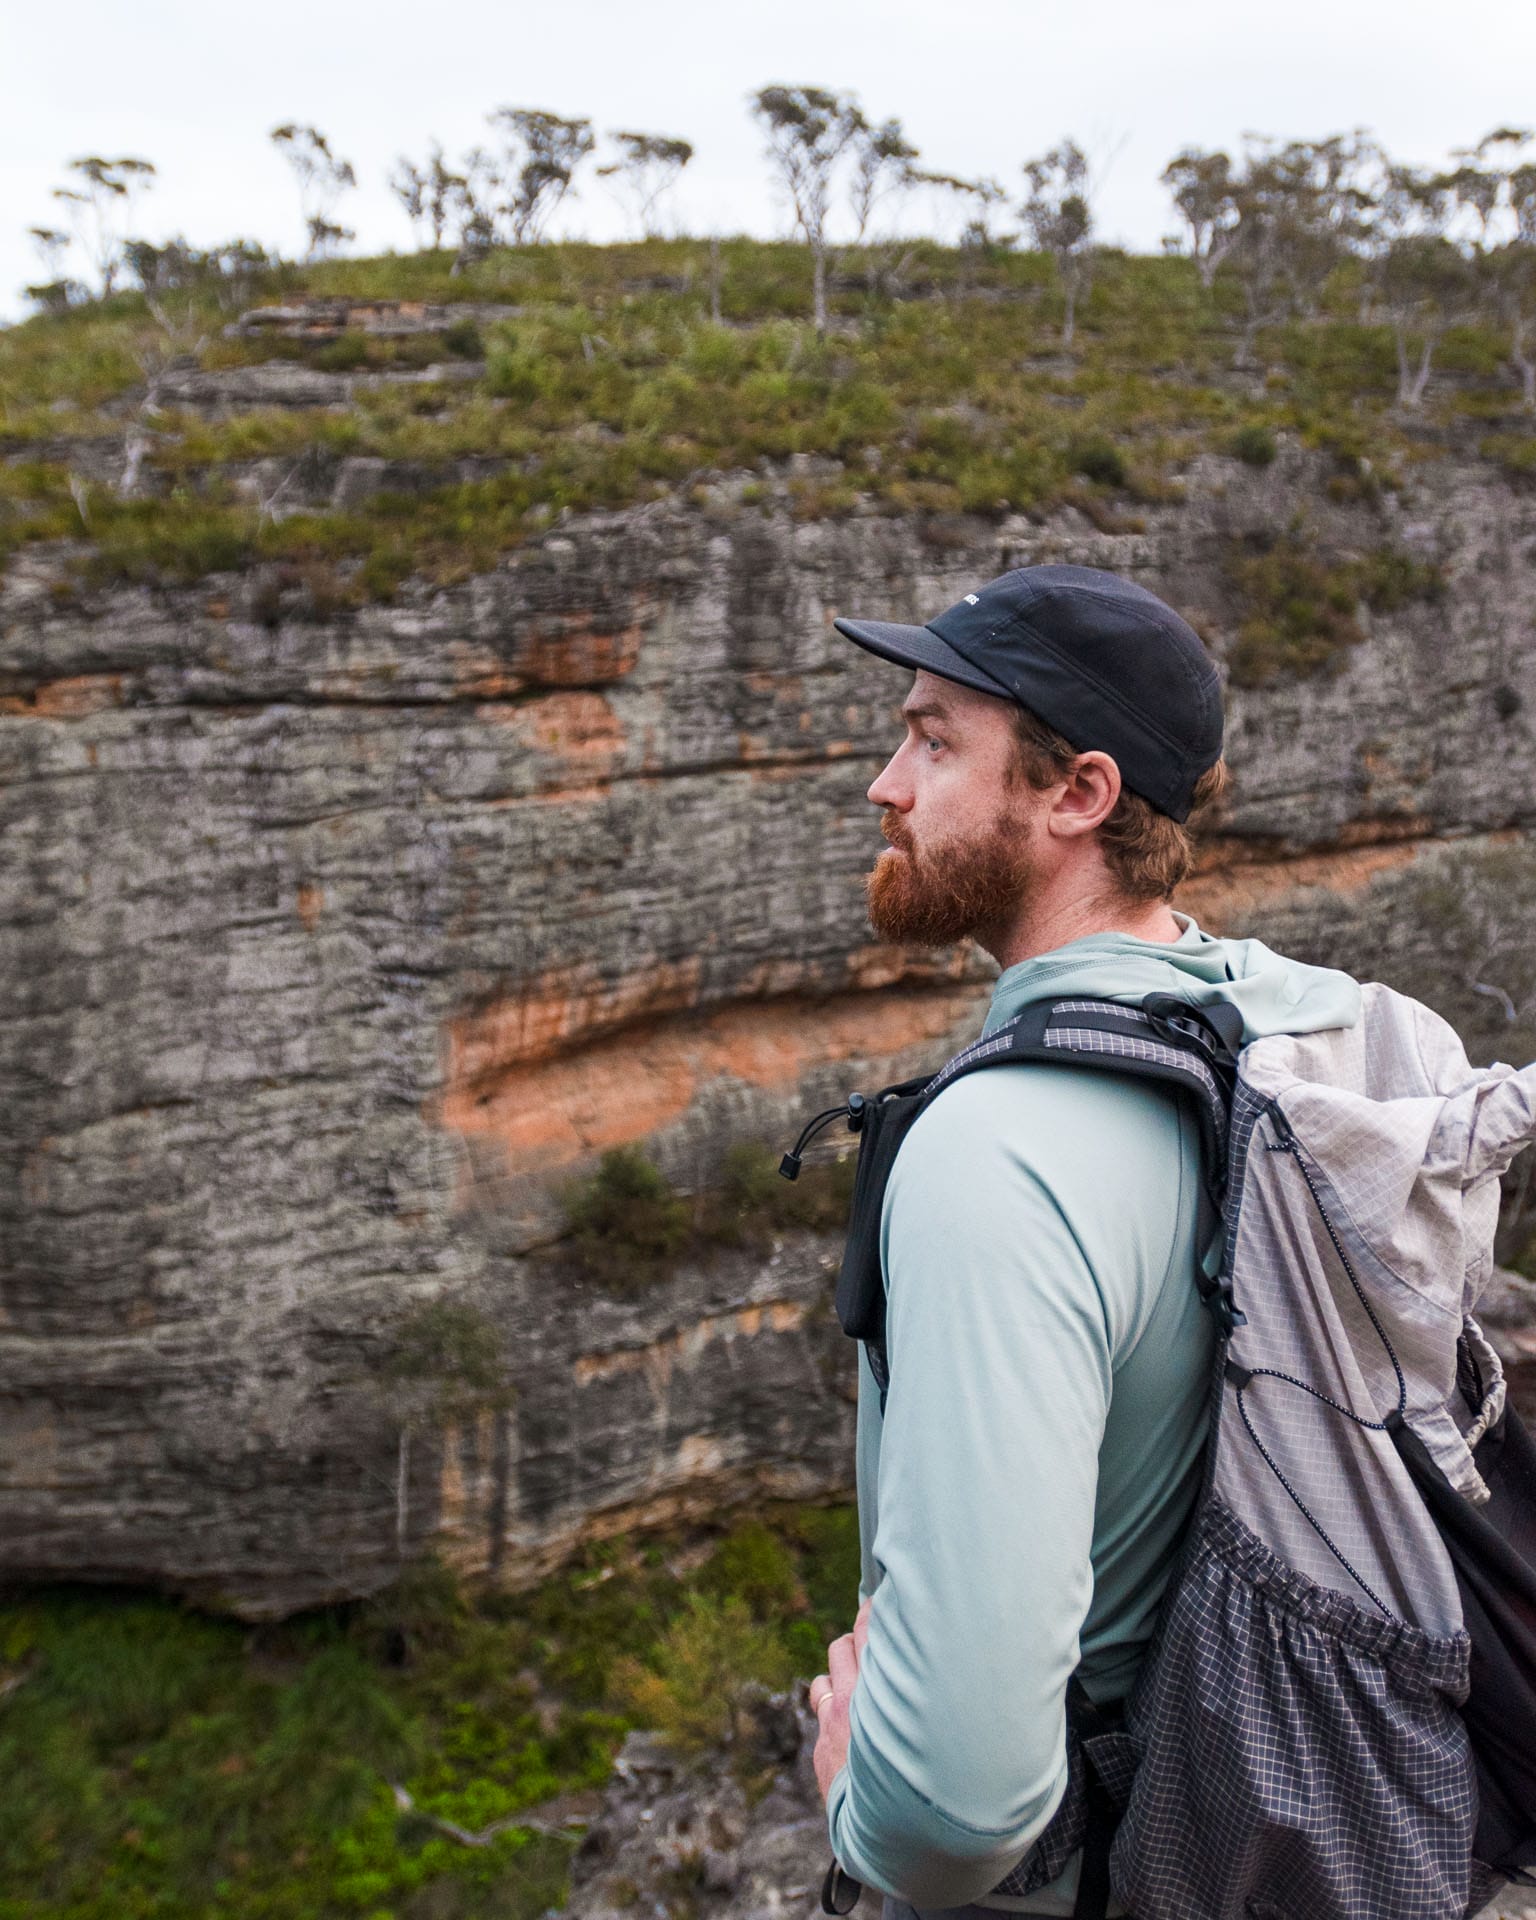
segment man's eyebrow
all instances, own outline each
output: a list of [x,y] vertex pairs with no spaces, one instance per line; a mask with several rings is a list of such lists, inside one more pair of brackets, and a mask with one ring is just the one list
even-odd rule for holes
[[900,710],[902,717],[908,719],[924,718],[944,720],[952,716],[952,709],[939,700],[923,703],[905,703]]

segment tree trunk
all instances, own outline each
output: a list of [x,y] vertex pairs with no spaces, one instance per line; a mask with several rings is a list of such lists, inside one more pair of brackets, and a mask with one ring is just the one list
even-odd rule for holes
[[403,1563],[405,1558],[408,1524],[408,1486],[410,1443],[410,1428],[403,1424],[399,1432],[397,1452],[396,1503],[396,1536],[397,1558]]
[[1523,316],[1517,315],[1512,322],[1511,361],[1521,376],[1524,408],[1529,411],[1536,411],[1536,362],[1526,350],[1527,323]]
[[826,287],[826,251],[823,243],[813,241],[813,310],[815,331],[819,339],[825,335],[828,321]]
[[130,499],[136,497],[141,482],[143,462],[152,444],[151,438],[141,430],[136,427],[131,429],[125,437],[125,461],[118,488],[119,498]]
[[1419,364],[1412,382],[1408,405],[1417,410],[1422,404],[1430,373],[1434,339],[1432,334],[1426,333]]
[[712,324],[719,326],[722,322],[721,303],[722,281],[720,242],[718,236],[712,236],[710,242],[710,315]]
[[1062,338],[1061,342],[1063,349],[1068,349],[1072,346],[1075,328],[1075,288],[1070,277],[1064,276],[1065,308]]
[[1395,319],[1393,325],[1398,374],[1397,404],[1406,407],[1412,404],[1410,397],[1412,382],[1406,327]]

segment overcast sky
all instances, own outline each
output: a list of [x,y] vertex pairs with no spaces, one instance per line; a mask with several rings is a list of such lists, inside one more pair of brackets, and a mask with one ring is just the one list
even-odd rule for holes
[[[1487,0],[1466,16],[1436,0],[1298,0],[1259,7],[1232,0],[1096,0],[1080,9],[1042,0],[792,0],[732,6],[729,0],[584,0],[534,6],[526,0],[454,0],[439,11],[414,0],[268,0],[242,8],[181,0],[77,0],[61,11],[0,0],[0,318],[25,313],[20,286],[42,275],[26,229],[61,222],[50,194],[67,160],[84,153],[142,155],[159,169],[135,224],[154,240],[179,232],[200,246],[240,234],[296,254],[303,242],[296,190],[267,134],[281,120],[315,123],[356,167],[360,185],[340,209],[363,251],[410,247],[410,228],[384,182],[396,154],[422,155],[435,135],[452,154],[487,138],[484,112],[504,103],[590,117],[598,129],[637,128],[687,137],[697,149],[674,208],[684,231],[786,232],[744,99],[774,80],[854,89],[872,117],[898,116],[928,165],[946,172],[992,175],[1017,192],[1021,161],[1071,134],[1101,160],[1099,215],[1104,237],[1151,251],[1173,224],[1158,173],[1181,145],[1232,146],[1246,130],[1307,137],[1368,125],[1403,159],[1432,163],[1500,123],[1536,121],[1536,7],[1527,0]],[[625,214],[590,173],[560,228],[598,240],[624,234]]]

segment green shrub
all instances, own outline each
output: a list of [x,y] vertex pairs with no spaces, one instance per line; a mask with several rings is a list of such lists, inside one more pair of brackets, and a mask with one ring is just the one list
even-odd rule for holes
[[809,1160],[794,1183],[786,1180],[779,1171],[781,1154],[759,1142],[745,1141],[734,1144],[726,1153],[717,1185],[700,1196],[696,1221],[701,1238],[715,1244],[738,1247],[765,1246],[775,1233],[793,1229],[828,1231],[844,1226],[851,1203],[856,1158],[851,1152],[834,1159]]
[[538,399],[545,390],[549,377],[538,356],[509,343],[499,342],[488,350],[485,385],[488,392],[500,398],[525,403]]
[[722,1601],[696,1591],[687,1595],[683,1613],[672,1622],[647,1664],[626,1658],[615,1669],[616,1685],[630,1712],[684,1753],[696,1753],[711,1745],[729,1745],[737,1735],[739,1710],[757,1689],[779,1690],[793,1678],[789,1656],[776,1631],[755,1621],[743,1600],[732,1597]]
[[618,1294],[635,1292],[660,1280],[686,1253],[704,1254],[710,1247],[765,1248],[776,1233],[795,1230],[835,1231],[847,1223],[857,1159],[853,1155],[810,1161],[794,1184],[779,1175],[780,1154],[759,1142],[737,1142],[726,1152],[718,1180],[691,1199],[677,1193],[641,1146],[627,1146],[606,1152],[593,1175],[568,1185],[561,1194],[567,1230],[560,1254],[568,1266]]
[[370,340],[362,332],[348,330],[315,350],[310,358],[314,366],[325,371],[346,372],[363,368],[370,363]]
[[1362,598],[1373,611],[1395,611],[1415,600],[1438,602],[1444,597],[1446,582],[1444,569],[1436,563],[1420,561],[1399,549],[1383,547],[1368,555],[1356,569]]
[[718,1547],[698,1576],[699,1590],[723,1600],[738,1599],[756,1620],[767,1621],[805,1612],[807,1603],[792,1556],[783,1540],[761,1522],[747,1521],[734,1529]]
[[444,330],[441,337],[441,343],[444,350],[453,357],[466,360],[479,360],[485,356],[485,344],[479,328],[472,320],[463,319],[453,323]]
[[1237,638],[1228,659],[1235,685],[1264,685],[1285,674],[1301,677],[1342,668],[1347,650],[1365,638],[1358,614],[1362,605],[1381,612],[1396,610],[1416,599],[1435,601],[1445,590],[1442,569],[1385,546],[1358,560],[1328,560],[1295,529],[1276,540],[1247,541],[1228,559],[1227,572],[1243,610]]
[[1070,470],[1096,484],[1113,488],[1124,488],[1128,481],[1128,469],[1123,455],[1119,448],[1108,439],[1095,437],[1076,440],[1069,444],[1067,458]]
[[1507,433],[1488,436],[1482,442],[1479,450],[1483,458],[1496,462],[1510,478],[1521,481],[1536,480],[1536,431],[1522,434]]
[[1272,464],[1278,455],[1278,444],[1274,434],[1268,427],[1258,423],[1249,423],[1235,430],[1226,443],[1226,450],[1245,464],[1262,469]]
[[1356,613],[1360,597],[1349,571],[1329,565],[1292,534],[1255,551],[1251,545],[1228,561],[1228,574],[1246,611],[1228,661],[1233,682],[1241,686],[1263,685],[1288,672],[1303,678],[1324,669],[1338,671],[1346,651],[1364,638]]
[[570,1234],[569,1254],[587,1275],[620,1292],[634,1291],[660,1276],[687,1245],[691,1229],[690,1208],[640,1147],[626,1146],[605,1152],[596,1171],[586,1180],[569,1185],[563,1197]]
[[[810,1606],[819,1643],[850,1630],[860,1578],[861,1560],[857,1510],[851,1505],[816,1508],[796,1507],[775,1518],[775,1525],[794,1549],[798,1576]],[[801,1669],[808,1673],[817,1670],[814,1665]]]

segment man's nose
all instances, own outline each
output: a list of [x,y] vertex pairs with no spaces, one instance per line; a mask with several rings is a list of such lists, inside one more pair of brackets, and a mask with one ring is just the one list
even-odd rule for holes
[[901,756],[899,750],[891,758],[867,790],[867,797],[872,804],[882,808],[890,807],[903,812],[911,806],[911,796],[906,783],[899,778],[898,765]]

